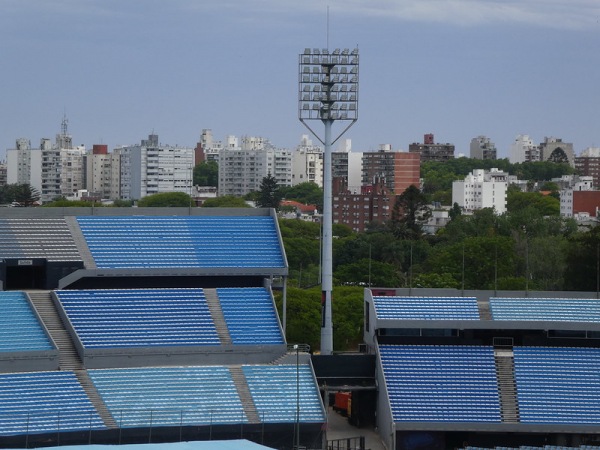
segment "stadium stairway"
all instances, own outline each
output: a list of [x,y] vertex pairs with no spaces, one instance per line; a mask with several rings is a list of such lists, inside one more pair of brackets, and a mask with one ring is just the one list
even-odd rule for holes
[[51,291],[26,291],[32,303],[50,334],[59,351],[59,364],[60,370],[72,370],[75,374],[83,389],[107,427],[116,429],[117,425],[98,393],[87,373],[67,331],[64,326],[57,312],[51,296]]
[[51,297],[51,291],[26,291],[34,307],[41,318],[52,339],[57,346],[59,351],[59,366],[61,370],[74,370],[83,369],[83,364],[73,344],[71,339],[60,318]]
[[249,423],[260,423],[260,418],[257,410],[251,395],[245,375],[240,365],[239,365],[229,367],[232,379],[235,385],[245,413]]
[[480,318],[482,320],[492,320],[491,312],[490,307],[489,301],[480,300],[478,302],[477,301]]
[[519,412],[516,394],[514,363],[514,357],[512,349],[500,349],[496,348],[494,351],[501,409],[502,421],[509,423],[519,423]]
[[81,230],[75,216],[69,216],[64,218],[68,228],[70,232],[81,257],[83,262],[86,269],[92,269],[97,268],[93,257]]
[[221,345],[231,345],[232,342],[224,316],[221,308],[216,289],[212,289],[204,288],[204,295],[218,335],[221,343]]

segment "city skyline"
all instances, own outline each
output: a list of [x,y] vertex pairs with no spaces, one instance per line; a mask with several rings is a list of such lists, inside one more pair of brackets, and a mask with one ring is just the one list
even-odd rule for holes
[[4,100],[0,120],[0,158],[22,137],[29,139],[36,148],[42,137],[54,138],[66,113],[74,145],[108,144],[109,148],[137,143],[154,130],[165,144],[194,147],[203,128],[210,128],[218,141],[230,134],[268,137],[276,147],[295,148],[306,130],[297,119],[297,85],[298,55],[306,48],[360,48],[361,60],[359,122],[344,136],[352,140],[353,151],[376,150],[380,144],[391,144],[393,148],[407,150],[410,142],[421,142],[425,133],[434,133],[436,142],[455,143],[456,152],[468,155],[470,139],[485,134],[496,144],[499,158],[508,157],[508,148],[518,134],[528,134],[537,144],[550,135],[573,143],[577,155],[586,147],[600,145],[600,131],[595,122],[600,96],[596,83],[600,70],[596,55],[600,42],[600,6],[595,1],[472,1],[333,1],[277,2],[272,0],[201,2],[178,0],[172,2],[138,1],[81,2],[69,0],[51,2],[3,0],[0,4],[0,38],[4,69],[0,74]]

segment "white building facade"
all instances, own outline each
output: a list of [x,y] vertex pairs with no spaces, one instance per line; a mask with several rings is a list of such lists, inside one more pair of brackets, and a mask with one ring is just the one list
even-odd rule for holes
[[588,176],[566,175],[561,178],[567,185],[566,187],[560,190],[560,216],[570,218],[574,217],[574,193],[583,191],[590,192],[595,190],[593,186],[593,176]]
[[306,182],[312,182],[323,188],[323,151],[322,147],[314,145],[307,135],[302,135],[301,142],[292,153],[292,186]]
[[452,204],[457,203],[466,213],[485,208],[493,208],[496,214],[503,214],[506,210],[506,205],[508,178],[508,174],[495,168],[488,171],[481,169],[477,169],[467,176],[464,181],[454,181],[452,189]]
[[534,144],[531,138],[527,135],[518,135],[509,150],[509,159],[511,163],[536,162],[541,160],[541,151],[539,146]]
[[192,174],[194,165],[194,149],[186,147],[171,146],[159,144],[158,135],[152,133],[147,139],[142,140],[140,145],[120,147],[114,150],[120,161],[120,195],[123,200],[137,200],[150,195],[169,192],[182,192],[189,195],[192,191],[193,178]]

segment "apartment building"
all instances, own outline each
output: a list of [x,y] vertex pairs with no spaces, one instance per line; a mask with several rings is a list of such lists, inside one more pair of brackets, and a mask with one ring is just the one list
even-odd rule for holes
[[583,176],[591,176],[593,181],[593,186],[600,187],[600,147],[588,147],[583,151],[579,157],[575,157],[574,160],[575,167],[578,173]]
[[136,200],[154,194],[169,192],[182,192],[188,194],[192,193],[194,158],[194,149],[189,147],[183,147],[160,144],[158,134],[150,134],[147,139],[143,139],[139,145],[119,147],[113,151],[120,161],[120,197],[125,200]]
[[594,189],[593,177],[587,176],[569,175],[571,176],[564,176],[563,180],[568,181],[567,186],[560,190],[560,213],[562,217],[577,218],[598,217],[598,213],[600,206],[600,191]]
[[120,155],[113,153],[108,153],[108,145],[98,145],[96,144],[86,156],[86,178],[87,182],[86,189],[91,192],[98,193],[102,199],[110,199],[114,200],[120,198]]
[[490,138],[482,135],[472,138],[470,145],[470,158],[484,160],[497,160],[497,150],[495,145]]
[[373,152],[364,152],[362,155],[362,186],[371,186],[377,183],[382,183],[390,191],[400,195],[409,185],[414,185],[418,187],[420,183],[420,153],[416,152],[411,153],[409,152],[393,151],[390,144],[380,145],[379,151]]
[[229,140],[228,145],[219,152],[219,196],[230,195],[240,197],[252,192],[260,190],[261,180],[269,174],[275,178],[279,186],[292,186],[292,151],[285,149],[278,149],[272,146],[269,141],[263,138],[251,137],[243,137],[240,146],[235,145],[236,143],[233,139]]
[[493,208],[496,214],[503,214],[506,210],[506,203],[508,179],[508,174],[495,168],[488,171],[481,169],[475,169],[471,174],[467,175],[463,181],[454,181],[452,188],[452,204],[457,203],[466,213],[485,208]]
[[541,160],[541,151],[539,146],[533,143],[533,140],[527,135],[518,135],[515,140],[511,145],[509,151],[509,159],[511,163],[536,162]]
[[435,143],[434,134],[429,133],[424,135],[424,143],[413,143],[409,145],[409,153],[418,153],[420,156],[420,162],[440,161],[441,162],[446,161],[455,157],[455,145],[448,143]]
[[292,171],[292,186],[306,182],[312,182],[323,188],[323,148],[317,145],[313,145],[313,141],[306,135],[302,135],[300,143],[292,153],[292,159],[291,163]]
[[332,199],[332,213],[333,223],[345,224],[351,228],[354,232],[364,232],[370,223],[376,223],[381,224],[389,222],[397,196],[386,187],[384,183],[376,183],[375,185],[363,186],[359,193],[349,191],[344,178],[334,178],[333,194]]

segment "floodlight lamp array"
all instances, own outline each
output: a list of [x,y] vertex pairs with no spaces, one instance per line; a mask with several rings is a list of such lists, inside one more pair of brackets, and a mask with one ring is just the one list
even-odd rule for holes
[[359,62],[358,47],[352,50],[346,49],[336,49],[332,51],[325,49],[313,49],[307,48],[299,57],[299,120],[348,121],[356,121],[358,117],[358,92]]

